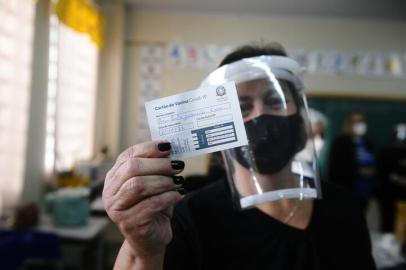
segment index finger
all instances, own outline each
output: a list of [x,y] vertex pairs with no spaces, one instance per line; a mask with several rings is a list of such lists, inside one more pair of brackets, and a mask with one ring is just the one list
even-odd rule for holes
[[117,161],[118,162],[129,159],[130,158],[138,157],[149,158],[161,158],[166,157],[169,155],[171,147],[170,143],[167,141],[147,141],[149,142],[145,142],[138,144],[134,145],[128,148],[118,156]]
[[114,176],[118,168],[129,159],[136,157],[151,158],[163,158],[169,156],[171,147],[170,143],[167,141],[149,141],[145,142],[131,146],[121,153],[116,160],[116,162],[113,166],[108,173],[106,178],[109,178],[109,176]]

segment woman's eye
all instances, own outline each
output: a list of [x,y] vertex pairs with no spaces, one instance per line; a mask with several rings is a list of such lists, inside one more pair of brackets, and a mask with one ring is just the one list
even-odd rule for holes
[[241,102],[243,103],[240,103],[241,112],[243,116],[244,117],[248,116],[250,112],[251,112],[253,107],[252,103],[245,102]]
[[283,100],[279,98],[273,97],[265,100],[265,105],[266,105],[274,109],[280,109],[286,107],[286,106],[289,102],[289,100]]

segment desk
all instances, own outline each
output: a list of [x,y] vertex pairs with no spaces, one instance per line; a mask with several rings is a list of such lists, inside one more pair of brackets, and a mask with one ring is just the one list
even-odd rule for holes
[[63,239],[85,241],[92,240],[100,234],[107,225],[109,221],[107,218],[101,217],[94,217],[90,216],[88,222],[87,226],[75,227],[67,227],[69,228],[61,227],[56,227],[52,222],[51,217],[47,215],[41,216],[39,227],[38,225],[36,229],[41,231],[54,233],[59,235]]
[[371,238],[372,250],[372,254],[374,258],[376,265],[378,269],[393,267],[403,264],[405,261],[400,252],[402,243],[396,239],[395,235],[391,233],[383,233],[372,231],[370,233]]
[[[93,253],[95,265],[94,268],[98,270],[101,270],[103,266],[103,247],[102,243],[101,234],[109,222],[108,218],[104,217],[96,217],[90,216],[88,222],[87,226],[65,228],[63,227],[57,227],[52,224],[51,216],[46,215],[42,215],[40,219],[40,224],[36,228],[36,230],[40,231],[53,233],[59,235],[65,243],[74,243],[85,244],[88,250]],[[95,246],[95,250],[91,249]]]
[[103,203],[102,198],[100,195],[99,197],[97,197],[91,202],[90,206],[90,210],[92,215],[102,216],[106,216],[107,214],[104,207]]

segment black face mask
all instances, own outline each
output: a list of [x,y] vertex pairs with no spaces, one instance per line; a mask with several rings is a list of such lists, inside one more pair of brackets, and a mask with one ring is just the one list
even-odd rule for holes
[[246,168],[252,167],[257,172],[263,174],[272,174],[279,171],[286,166],[295,154],[304,148],[306,141],[306,134],[302,117],[297,113],[293,115],[288,116],[262,115],[245,123],[245,126],[249,142],[249,146],[238,147],[231,150],[232,154],[240,164]]

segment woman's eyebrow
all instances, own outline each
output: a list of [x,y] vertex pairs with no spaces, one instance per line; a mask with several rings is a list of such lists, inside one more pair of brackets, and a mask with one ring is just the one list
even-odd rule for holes
[[238,97],[240,101],[245,101],[243,102],[250,101],[252,100],[252,97],[248,96],[240,96]]
[[[280,97],[279,92],[278,92],[274,89],[273,88],[269,88],[269,90],[265,91],[263,95],[264,98],[275,97],[281,98]],[[284,94],[285,96],[285,92],[283,92]]]

